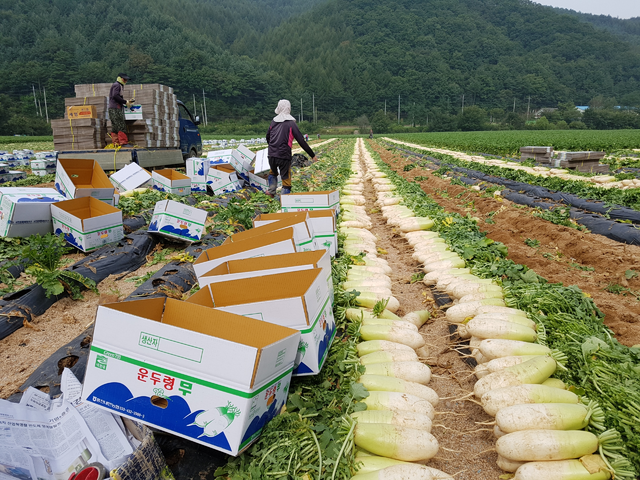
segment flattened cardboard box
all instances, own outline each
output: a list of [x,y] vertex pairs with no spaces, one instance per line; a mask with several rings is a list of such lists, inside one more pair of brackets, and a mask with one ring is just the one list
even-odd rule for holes
[[205,229],[205,223],[207,216],[207,212],[181,203],[170,200],[164,200],[156,203],[148,230],[150,232],[155,232],[168,237],[191,242],[200,240]]
[[135,163],[130,163],[118,171],[112,174],[109,178],[112,183],[120,193],[145,186],[152,186],[152,177],[150,173]]
[[241,189],[243,185],[243,181],[239,179],[236,170],[228,164],[215,164],[209,167],[206,178],[206,181],[212,190],[214,195],[219,195],[225,193],[229,193]]
[[53,228],[50,204],[65,200],[64,196],[60,195],[56,190],[47,188],[0,188],[0,236],[7,237],[25,237],[35,234],[44,234],[53,232]]
[[293,376],[315,375],[319,373],[325,361],[327,352],[333,340],[336,331],[331,298],[322,269],[313,269],[269,275],[210,284],[198,291],[188,299],[188,303],[194,303],[279,325],[300,330],[301,335]]
[[281,196],[281,206],[283,212],[326,209],[335,209],[338,215],[340,211],[339,196],[339,191],[301,192],[293,193]]
[[153,188],[157,190],[181,196],[186,196],[191,194],[191,179],[187,176],[178,172],[173,169],[163,169],[159,170],[155,170],[152,174]]
[[201,253],[192,266],[198,278],[208,272],[216,266],[229,260],[251,258],[291,253],[296,253],[293,228],[287,228],[257,237],[208,249]]
[[72,199],[90,196],[107,203],[112,204],[115,191],[114,187],[101,167],[98,162],[92,159],[58,159],[55,180],[55,188],[68,199]]
[[322,275],[326,280],[332,304],[334,300],[334,293],[330,255],[325,249],[313,251],[276,255],[228,261],[221,264],[198,278],[200,288],[209,284],[239,279],[303,270],[314,268],[322,268]]
[[238,455],[257,439],[266,423],[279,413],[286,400],[300,335],[298,331],[172,299],[156,298],[98,306],[93,338],[83,389],[83,399],[109,411],[136,420],[228,454]]
[[313,226],[312,228],[307,212],[298,212],[285,220],[274,222],[241,232],[232,235],[225,240],[225,244],[231,243],[262,235],[271,232],[291,227],[294,229],[294,237],[296,244],[297,251],[301,252],[315,250]]
[[92,197],[83,197],[78,199],[61,201],[50,205],[54,231],[55,235],[64,235],[65,240],[73,246],[85,252],[94,250],[104,245],[118,241],[124,238],[122,219],[122,212],[118,209]]

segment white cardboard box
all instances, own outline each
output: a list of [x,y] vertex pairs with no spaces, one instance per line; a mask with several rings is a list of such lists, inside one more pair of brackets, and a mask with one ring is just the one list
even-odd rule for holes
[[[248,172],[248,180],[251,186],[265,192],[268,190],[268,170],[267,172],[259,175],[257,175],[252,172]],[[277,181],[277,187],[282,187],[282,179],[278,174]]]
[[50,158],[48,159],[35,159],[30,161],[30,165],[33,170],[53,169],[55,173],[57,162],[56,158]]
[[122,219],[122,212],[118,209],[92,197],[82,197],[77,199],[58,202],[50,205],[54,231],[56,235],[64,235],[65,240],[73,246],[85,252],[94,250],[104,245],[118,241],[124,238]]
[[287,398],[290,380],[300,336],[299,331],[173,299],[157,298],[103,305],[98,307],[92,344],[83,389],[83,399],[112,412],[153,426],[214,449],[237,456],[257,439],[266,423],[279,413]]
[[270,170],[268,159],[268,148],[260,150],[256,153],[254,165],[254,174],[258,175],[266,172],[267,174]]
[[210,166],[214,164],[212,159],[192,158],[188,158],[186,161],[186,174],[191,180],[191,187],[192,191],[201,192],[207,192],[207,172]]
[[207,212],[181,203],[170,200],[164,200],[156,203],[151,221],[148,230],[150,232],[155,232],[171,238],[192,242],[200,240],[205,230],[205,223],[207,216]]
[[187,196],[191,194],[191,179],[187,176],[172,169],[163,169],[159,170],[154,170],[152,174],[153,188],[164,192],[174,194],[180,196]]
[[196,260],[193,265],[194,270],[198,278],[220,264],[230,260],[259,257],[291,253],[296,253],[293,228],[287,228],[243,241],[221,245],[204,251],[200,255]]
[[55,189],[45,188],[0,188],[0,236],[7,237],[26,237],[33,234],[44,234],[53,232],[50,204],[65,200],[64,196],[59,194]]
[[214,195],[219,195],[224,193],[228,193],[242,189],[243,181],[239,179],[236,170],[228,164],[213,164],[209,169],[207,173],[206,180],[212,190]]
[[211,160],[216,164],[230,164],[236,171],[240,175],[248,179],[248,174],[252,169],[252,161],[255,156],[255,154],[242,145],[241,145],[234,149],[221,150],[208,152],[207,158]]
[[135,163],[130,163],[110,176],[110,180],[120,193],[152,184],[152,177],[150,173]]
[[335,209],[337,214],[340,212],[339,195],[339,191],[301,192],[293,193],[281,196],[282,212],[328,209]]
[[86,197],[90,196],[107,203],[112,204],[115,191],[114,187],[97,161],[90,159],[58,159],[57,164],[55,183],[55,188],[68,199],[72,199]]
[[190,297],[188,301],[220,310],[299,330],[301,334],[300,343],[293,373],[293,376],[314,375],[320,372],[336,331],[330,292],[322,269],[315,268],[306,270],[254,277],[209,284]]
[[134,104],[130,108],[125,106],[124,111],[125,120],[142,120],[143,116],[142,105]]
[[225,244],[244,240],[249,238],[256,237],[271,232],[291,227],[294,229],[294,237],[297,251],[302,252],[315,250],[314,237],[314,232],[307,212],[299,212],[291,215],[285,219],[257,226],[252,229],[237,233],[232,235],[225,240]]

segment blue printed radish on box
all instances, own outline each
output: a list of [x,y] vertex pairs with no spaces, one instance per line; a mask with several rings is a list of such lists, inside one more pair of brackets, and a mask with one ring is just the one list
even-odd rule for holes
[[267,423],[280,412],[286,402],[300,334],[295,330],[169,298],[155,298],[99,306],[83,390],[83,399],[109,411],[144,423],[214,449],[237,456],[256,440]]
[[197,192],[207,192],[207,170],[216,162],[212,159],[192,158],[188,158],[186,161],[186,174],[191,180],[191,190]]
[[190,242],[199,241],[204,233],[207,214],[205,210],[198,209],[181,203],[170,200],[165,200],[156,203],[150,225],[147,231],[154,232],[172,238]]
[[229,193],[241,189],[244,183],[242,179],[239,179],[236,170],[228,164],[214,164],[209,168],[206,179],[215,196],[225,193]]
[[242,145],[235,149],[222,150],[209,152],[207,156],[208,159],[213,161],[214,164],[230,164],[239,175],[246,180],[248,180],[248,175],[252,168],[252,162],[255,156],[255,154]]
[[299,330],[301,334],[293,375],[298,376],[315,375],[320,372],[336,332],[331,297],[325,271],[319,267],[304,270],[232,280],[207,285],[190,297],[187,302],[197,304]]
[[27,178],[27,174],[23,171],[19,171],[9,170],[8,172],[0,174],[0,183],[11,182],[21,180]]

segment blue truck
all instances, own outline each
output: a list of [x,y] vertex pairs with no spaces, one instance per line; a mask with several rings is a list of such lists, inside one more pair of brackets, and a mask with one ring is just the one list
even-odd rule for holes
[[65,159],[95,159],[105,171],[116,171],[131,163],[138,163],[141,167],[151,169],[166,166],[177,166],[184,165],[185,160],[190,157],[198,157],[202,155],[203,147],[201,136],[198,127],[200,120],[199,116],[194,117],[183,102],[177,100],[179,116],[179,148],[146,147],[136,148],[122,148],[118,150],[98,149],[100,150],[62,151],[58,153],[58,158]]

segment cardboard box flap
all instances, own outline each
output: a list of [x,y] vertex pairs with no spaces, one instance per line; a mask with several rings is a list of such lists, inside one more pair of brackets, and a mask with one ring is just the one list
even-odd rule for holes
[[281,230],[265,234],[256,238],[248,239],[244,241],[236,242],[211,248],[202,252],[198,258],[194,263],[194,265],[200,264],[208,261],[229,256],[234,254],[263,246],[288,240],[295,247],[293,232],[293,228],[289,227]]
[[[94,218],[112,214],[121,214],[120,210],[92,197],[82,197],[76,199],[63,201],[56,203],[56,207],[79,219],[82,222],[83,228],[93,228],[84,224]],[[121,223],[121,215],[117,215],[118,219],[114,219],[114,223]]]
[[[272,223],[278,221],[285,221],[297,218],[296,215],[304,214],[308,214],[307,210],[300,212],[281,212],[273,213],[261,214],[257,216],[253,219],[253,224],[254,228],[260,226]],[[308,217],[304,217],[305,219]]]
[[233,234],[228,239],[233,243],[266,234],[272,232],[304,224],[307,231],[307,235],[311,236],[312,235],[306,222],[308,216],[306,212],[299,212],[290,218],[271,223]]
[[154,170],[154,172],[172,181],[177,180],[189,180],[191,178],[173,169],[161,169],[159,170]]
[[221,264],[202,276],[223,275],[273,269],[307,265],[317,265],[325,254],[325,250],[316,250],[314,251],[302,252],[246,259],[234,260]]
[[72,183],[78,188],[113,188],[113,186],[104,172],[98,163],[92,159],[59,159],[58,161],[64,169]]
[[237,171],[229,164],[215,164],[210,166],[210,169],[216,170],[227,173],[234,173]]

